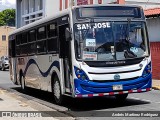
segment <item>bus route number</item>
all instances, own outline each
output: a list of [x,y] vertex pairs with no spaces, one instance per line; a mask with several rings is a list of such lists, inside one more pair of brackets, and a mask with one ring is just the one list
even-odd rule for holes
[[94,39],[86,39],[86,46],[88,46],[95,47],[96,45],[96,40]]

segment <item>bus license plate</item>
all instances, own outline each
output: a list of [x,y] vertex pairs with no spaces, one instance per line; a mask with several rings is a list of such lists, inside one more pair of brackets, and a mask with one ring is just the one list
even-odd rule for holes
[[113,90],[123,90],[123,86],[121,85],[114,85],[113,88]]

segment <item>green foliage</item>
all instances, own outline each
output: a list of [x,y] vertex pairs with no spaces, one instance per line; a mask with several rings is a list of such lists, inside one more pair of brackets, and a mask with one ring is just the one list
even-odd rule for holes
[[3,10],[1,13],[0,11],[0,26],[5,26],[3,25],[11,26],[15,26],[15,9],[5,9],[7,10]]

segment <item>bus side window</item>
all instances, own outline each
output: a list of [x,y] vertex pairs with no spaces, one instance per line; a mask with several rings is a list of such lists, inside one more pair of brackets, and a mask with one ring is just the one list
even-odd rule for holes
[[17,35],[16,36],[15,48],[15,52],[16,56],[19,56],[20,54],[20,50],[21,52],[20,47],[20,46],[22,38],[22,34],[19,34]]
[[[11,57],[15,57],[15,38],[11,39],[9,41],[9,56]],[[12,35],[12,37],[13,37],[13,36]]]
[[48,37],[51,38],[49,37],[53,37],[57,36],[57,24],[56,23],[52,23],[47,26]]
[[18,34],[20,35],[16,35],[16,45],[20,45],[22,38],[22,34]]
[[46,26],[45,26],[38,28],[37,33],[37,53],[45,53],[47,51],[46,46]]
[[46,27],[40,27],[39,29],[38,27],[37,36],[37,40],[41,40],[46,38]]
[[48,52],[52,52],[57,53],[58,49],[58,40],[57,27],[57,23],[52,23],[48,25],[47,24],[47,29],[48,37],[47,44]]
[[22,34],[21,44],[27,43],[27,35],[28,37],[27,32],[26,32]]
[[28,38],[28,42],[32,42],[36,40],[36,31],[35,30],[31,30],[30,32],[29,30]]
[[44,41],[38,41],[37,44],[37,51],[38,53],[42,53],[46,52],[47,48],[46,50],[46,40],[42,40]]
[[36,52],[36,42],[31,42],[33,43],[28,43],[28,47],[27,45],[28,49],[28,54],[35,54]]

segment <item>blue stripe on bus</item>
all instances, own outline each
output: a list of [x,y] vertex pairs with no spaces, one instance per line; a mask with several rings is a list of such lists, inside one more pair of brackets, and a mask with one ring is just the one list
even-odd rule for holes
[[39,67],[35,60],[34,59],[30,59],[27,64],[23,74],[25,76],[28,69],[30,65],[35,64],[39,70],[39,71],[43,77],[47,77],[49,74],[52,68],[53,66],[54,68],[54,66],[58,68],[59,71],[60,69],[59,62],[58,61],[54,61],[50,66],[48,70],[46,72],[42,72]]

